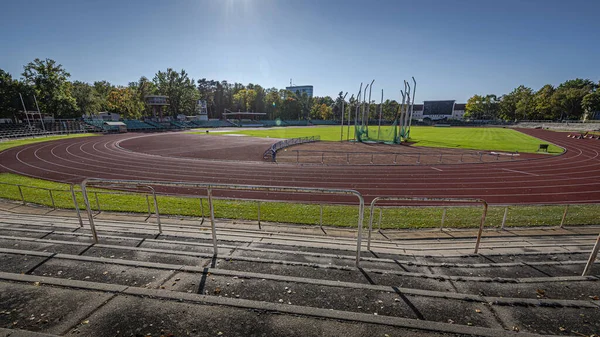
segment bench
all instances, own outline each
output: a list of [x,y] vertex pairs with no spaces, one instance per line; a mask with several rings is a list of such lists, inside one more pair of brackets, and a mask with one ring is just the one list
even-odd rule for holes
[[536,152],[538,152],[542,151],[547,153],[548,151],[549,144],[540,144]]

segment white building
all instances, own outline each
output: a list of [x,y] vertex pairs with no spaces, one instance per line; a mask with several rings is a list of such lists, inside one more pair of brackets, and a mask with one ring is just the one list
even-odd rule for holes
[[296,94],[296,95],[300,96],[305,93],[306,93],[308,97],[312,97],[313,95],[313,86],[311,85],[302,85],[300,86],[292,86],[286,87],[286,90],[288,90]]
[[434,121],[439,120],[446,119],[463,120],[466,108],[466,104],[460,103],[456,103],[452,100],[445,100],[443,101],[425,101],[424,104],[415,104],[413,108],[413,119],[420,120],[427,118]]

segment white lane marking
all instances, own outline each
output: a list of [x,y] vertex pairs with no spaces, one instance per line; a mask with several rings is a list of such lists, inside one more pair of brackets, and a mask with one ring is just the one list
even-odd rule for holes
[[444,171],[440,169],[435,167],[431,167],[432,169],[442,172]]
[[526,174],[527,175],[538,176],[540,175],[532,173],[521,171],[515,170],[504,168],[501,169],[503,170],[516,173]]

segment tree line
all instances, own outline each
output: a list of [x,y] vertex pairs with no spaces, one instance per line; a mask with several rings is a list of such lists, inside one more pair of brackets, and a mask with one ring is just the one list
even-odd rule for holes
[[571,120],[594,119],[600,116],[600,83],[595,83],[588,79],[577,78],[563,82],[556,87],[546,84],[536,91],[531,88],[521,85],[507,94],[499,96],[493,94],[472,96],[468,101],[466,107],[465,118],[477,120],[494,120],[499,119],[508,121],[523,120]]
[[[93,115],[101,111],[120,113],[125,119],[141,119],[152,116],[152,111],[143,98],[148,95],[169,95],[170,105],[165,107],[164,116],[194,115],[197,100],[206,100],[209,118],[221,118],[224,110],[237,111],[264,112],[268,119],[282,119],[286,120],[307,119],[338,120],[342,118],[341,106],[344,101],[344,119],[354,119],[357,106],[361,103],[352,94],[348,100],[344,100],[344,93],[340,92],[335,99],[329,96],[313,97],[276,88],[265,88],[257,84],[232,83],[203,78],[195,80],[184,70],[177,71],[171,68],[155,73],[151,80],[143,75],[136,81],[129,82],[126,86],[112,84],[104,80],[89,83],[69,80],[70,75],[62,65],[51,59],[36,59],[25,65],[20,79],[13,79],[9,73],[0,68],[0,118],[17,118],[23,108],[19,93],[21,93],[27,110],[37,110],[34,94],[42,114],[52,114],[57,118],[78,118],[84,115]],[[505,95],[474,95],[467,102],[465,118],[479,120],[571,120],[589,118],[600,111],[600,84],[587,79],[567,80],[556,87],[548,84],[536,91],[522,85]],[[389,121],[397,118],[401,103],[388,99],[380,105],[372,101],[367,112],[369,120],[378,120],[380,111],[384,120]]]

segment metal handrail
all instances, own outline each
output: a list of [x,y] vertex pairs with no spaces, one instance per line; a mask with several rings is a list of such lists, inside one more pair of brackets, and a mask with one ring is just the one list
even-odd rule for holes
[[274,162],[276,161],[276,152],[281,149],[291,146],[300,144],[320,141],[320,135],[303,137],[287,139],[278,142],[270,146],[263,154],[263,159],[269,159]]
[[206,189],[209,205],[212,235],[213,239],[214,257],[218,254],[214,210],[214,206],[212,200],[212,190],[230,190],[257,191],[281,193],[311,193],[356,196],[359,200],[359,208],[357,242],[356,255],[356,268],[360,267],[360,257],[362,245],[362,234],[364,214],[364,199],[361,193],[354,190],[292,187],[278,186],[242,185],[229,184],[209,183],[173,182],[138,181],[134,180],[120,180],[87,178],[81,183],[81,189],[83,194],[89,221],[90,228],[93,234],[95,243],[99,242],[98,241],[91,208],[87,192],[87,186],[100,186],[108,184],[110,186],[155,186],[178,187],[197,188]]
[[487,215],[488,205],[486,201],[482,199],[468,198],[437,198],[415,197],[376,197],[371,201],[369,223],[367,245],[367,249],[370,250],[371,237],[372,233],[373,218],[375,206],[378,201],[386,200],[389,201],[419,201],[432,202],[468,203],[481,203],[483,206],[483,211],[475,245],[474,253],[477,254],[479,247],[485,221]]

